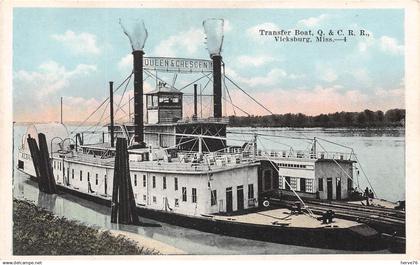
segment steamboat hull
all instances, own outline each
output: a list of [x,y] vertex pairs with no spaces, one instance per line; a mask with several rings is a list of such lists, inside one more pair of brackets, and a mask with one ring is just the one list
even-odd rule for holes
[[[219,220],[211,217],[197,216],[190,216],[182,214],[145,208],[146,207],[137,207],[137,211],[140,217],[151,219],[173,225],[193,229],[204,232],[254,240],[291,245],[319,248],[343,250],[356,251],[373,251],[387,248],[385,244],[378,233],[367,225],[363,224],[347,228],[340,228],[332,227],[317,228],[291,227],[276,225],[264,225],[251,223],[237,222],[233,220]],[[111,200],[107,199],[85,193],[59,185],[56,185],[59,191],[77,196],[77,197],[110,207],[111,207]],[[37,178],[33,177],[23,171],[18,170],[30,176],[30,179],[37,182]]]

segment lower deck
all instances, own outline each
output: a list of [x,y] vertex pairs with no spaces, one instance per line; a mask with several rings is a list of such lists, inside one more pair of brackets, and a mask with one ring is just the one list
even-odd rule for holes
[[332,222],[327,224],[323,224],[321,220],[317,220],[318,215],[315,215],[312,217],[306,214],[292,214],[290,210],[286,208],[275,208],[277,209],[272,209],[243,214],[232,216],[213,216],[214,219],[219,220],[234,221],[244,223],[248,223],[264,225],[283,226],[291,227],[310,228],[347,228],[359,225],[359,223],[352,221],[342,219],[338,219],[334,218]]

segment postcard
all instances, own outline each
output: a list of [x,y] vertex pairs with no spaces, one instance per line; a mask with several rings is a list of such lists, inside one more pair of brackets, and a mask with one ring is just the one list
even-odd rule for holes
[[131,263],[137,260],[193,262],[195,257],[227,261],[234,255],[240,260],[265,259],[275,262],[282,259],[331,262],[337,259],[356,259],[370,263],[385,260],[393,264],[418,264],[419,252],[418,162],[419,138],[419,56],[418,1],[367,2],[235,2],[59,2],[1,2],[2,18],[2,118],[2,193],[1,200],[6,216],[0,223],[3,242],[1,261],[5,264],[41,264],[45,262],[64,262],[68,257],[95,262],[123,260]]

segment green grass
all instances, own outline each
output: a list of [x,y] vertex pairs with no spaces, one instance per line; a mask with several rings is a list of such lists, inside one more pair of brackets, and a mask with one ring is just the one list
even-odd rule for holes
[[29,202],[15,199],[13,203],[13,251],[14,255],[141,255],[160,254],[156,251],[140,247],[135,242],[130,240],[123,236],[113,236],[108,231],[102,232],[95,228],[84,225],[77,222],[68,220],[63,217],[59,217]]

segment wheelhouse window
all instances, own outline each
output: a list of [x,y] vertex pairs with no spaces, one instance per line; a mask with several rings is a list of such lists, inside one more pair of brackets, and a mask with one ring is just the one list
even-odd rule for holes
[[152,188],[155,188],[156,186],[156,178],[154,175],[152,178]]
[[178,190],[178,179],[176,176],[174,179],[174,184],[175,188],[174,186],[175,190]]
[[165,176],[161,179],[163,179],[163,189],[166,189],[167,188],[166,181],[166,177]]
[[137,176],[138,175],[134,174],[134,186],[137,186]]
[[143,187],[146,187],[146,175],[143,175]]

